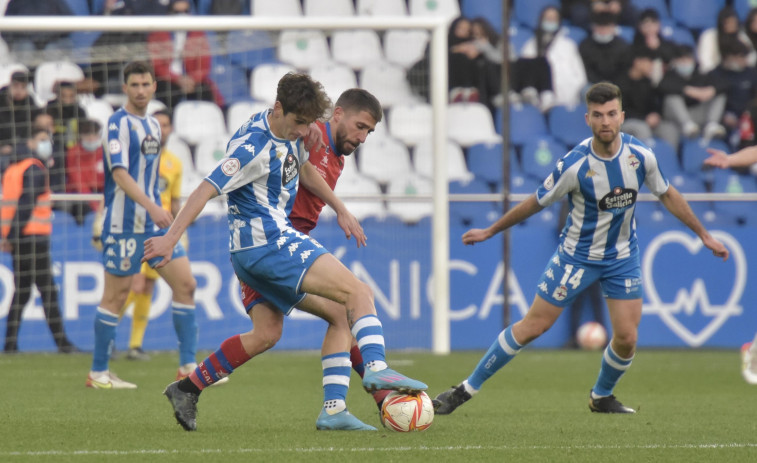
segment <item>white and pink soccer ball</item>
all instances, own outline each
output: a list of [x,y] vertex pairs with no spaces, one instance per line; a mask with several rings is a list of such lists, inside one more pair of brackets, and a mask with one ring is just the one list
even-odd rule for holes
[[605,347],[607,343],[607,333],[603,325],[594,321],[589,321],[580,326],[576,334],[576,341],[581,348],[587,350],[599,350]]

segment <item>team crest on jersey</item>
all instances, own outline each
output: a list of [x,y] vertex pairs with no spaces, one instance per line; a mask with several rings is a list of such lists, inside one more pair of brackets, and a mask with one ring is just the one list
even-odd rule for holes
[[117,140],[111,140],[108,145],[109,151],[111,154],[120,153],[121,151],[121,145],[119,141]]
[[546,190],[551,190],[554,186],[554,179],[553,174],[551,174],[544,180],[543,185]]
[[635,170],[640,166],[640,162],[638,158],[632,153],[631,155],[630,153],[627,159],[628,165]]
[[299,163],[297,159],[294,155],[290,153],[286,157],[283,165],[282,178],[282,186],[285,186],[297,177],[299,172]]
[[560,301],[564,300],[567,296],[567,288],[565,285],[561,285],[556,288],[555,289],[552,295],[552,296],[555,300]]
[[120,264],[120,270],[123,271],[129,271],[129,270],[131,267],[131,263],[129,258],[123,258]]
[[160,141],[150,134],[147,134],[141,143],[141,151],[143,155],[156,155],[160,153]]
[[239,171],[240,167],[240,161],[235,158],[229,158],[223,162],[221,166],[221,170],[225,175],[230,177]]
[[625,209],[633,205],[636,201],[638,192],[635,190],[619,187],[614,187],[611,192],[604,196],[598,203],[600,210],[606,211],[614,209],[620,210]]

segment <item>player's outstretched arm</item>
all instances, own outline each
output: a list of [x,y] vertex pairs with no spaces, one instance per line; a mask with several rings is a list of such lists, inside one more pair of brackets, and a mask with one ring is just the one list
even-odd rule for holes
[[206,181],[202,181],[198,186],[190,195],[185,205],[181,210],[165,235],[151,238],[145,241],[145,252],[142,262],[145,262],[155,257],[163,257],[162,261],[155,266],[159,269],[170,261],[174,246],[175,246],[188,226],[193,222],[202,210],[207,202],[218,194],[214,186]]
[[710,157],[704,160],[704,164],[716,167],[723,169],[737,167],[746,167],[751,165],[757,163],[757,146],[750,146],[730,155],[721,150],[710,148],[706,149],[710,155]]
[[727,261],[729,256],[729,252],[725,246],[711,235],[695,215],[688,203],[678,191],[671,184],[667,191],[658,198],[667,209],[698,236],[706,247],[711,250],[716,257],[720,257]]
[[538,202],[535,195],[531,195],[524,201],[509,210],[499,219],[489,227],[485,229],[472,229],[463,234],[462,238],[463,244],[470,245],[487,240],[498,233],[507,229],[523,221],[542,210],[543,208]]
[[144,207],[154,222],[161,228],[166,228],[170,226],[173,219],[172,215],[150,199],[142,190],[133,178],[131,177],[126,169],[122,167],[117,167],[112,170],[113,178],[116,184],[133,200]]
[[357,220],[347,209],[344,204],[334,193],[326,182],[316,170],[312,164],[308,161],[303,164],[300,173],[300,183],[331,207],[337,214],[337,219],[338,223],[344,232],[347,239],[354,236],[358,247],[366,245],[367,239],[362,228]]

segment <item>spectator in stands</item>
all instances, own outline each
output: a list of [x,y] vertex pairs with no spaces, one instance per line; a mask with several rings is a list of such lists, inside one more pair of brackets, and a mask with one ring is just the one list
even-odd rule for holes
[[623,75],[628,65],[629,44],[616,34],[617,23],[611,13],[595,13],[592,17],[591,34],[583,40],[579,46],[579,51],[584,64],[588,81],[593,84],[603,81],[615,82],[619,77]]
[[757,78],[757,71],[754,66],[747,66],[749,49],[744,43],[734,37],[723,43],[721,50],[722,54],[722,59],[720,63],[712,72],[714,82],[721,86],[726,97],[725,110],[723,117],[723,124],[729,132],[738,129],[741,117],[749,108],[749,104],[755,97]]
[[540,96],[540,108],[544,111],[548,110],[552,105],[575,105],[580,103],[581,92],[587,84],[586,74],[582,59],[575,41],[568,36],[567,30],[561,27],[561,17],[559,9],[553,6],[548,6],[543,9],[540,15],[540,20],[533,37],[526,42],[521,51],[521,58],[534,59],[540,57],[545,57],[550,69],[552,90],[546,92]]
[[[61,193],[65,191],[65,150],[63,146],[56,143],[56,139],[54,138],[55,126],[53,117],[42,110],[35,117],[32,124],[32,130],[39,128],[43,129],[50,134],[53,144],[53,152],[51,158],[48,160],[47,165],[50,187],[53,193]],[[56,203],[53,208],[60,208],[61,203]]]
[[77,89],[75,83],[69,82],[58,82],[55,87],[57,97],[48,103],[45,109],[46,113],[53,117],[54,125],[54,143],[62,148],[67,149],[71,147],[77,142],[78,134],[78,126],[79,120],[86,118],[86,111],[78,104],[77,95]]
[[463,17],[458,17],[449,25],[448,42],[449,52],[448,57],[450,102],[469,101],[478,101],[478,81],[474,59],[471,55],[472,26],[470,19]]
[[[156,76],[157,85],[156,98],[161,101],[171,110],[182,100],[202,100],[214,102],[220,106],[224,105],[223,98],[210,78],[211,64],[211,53],[207,37],[203,31],[183,31],[171,32],[159,31],[148,34],[147,45]],[[186,15],[191,13],[191,6],[189,0],[172,0],[169,10],[170,15]]]
[[641,12],[635,31],[634,38],[632,44],[632,51],[633,55],[639,54],[642,50],[646,52],[652,52],[652,56],[654,61],[654,67],[652,77],[652,81],[657,85],[665,72],[664,71],[675,55],[676,44],[662,37],[659,13],[654,8],[648,8]]
[[652,79],[655,55],[654,51],[647,48],[634,49],[631,66],[624,76],[617,80],[617,84],[623,95],[629,95],[623,102],[623,109],[625,113],[625,119],[622,126],[622,130],[648,144],[656,136],[663,139],[676,149],[679,142],[679,130],[674,123],[662,119],[662,103],[660,94]]
[[747,15],[744,24],[744,32],[749,39],[753,50],[757,50],[757,8],[752,8]]
[[485,17],[476,17],[471,22],[472,47],[474,48],[475,62],[478,67],[479,82],[478,86],[479,96],[479,101],[485,104],[494,112],[495,99],[501,99],[501,69],[504,58],[504,43],[490,22]]
[[[39,50],[44,52],[44,60],[61,60],[61,54],[70,54],[74,46],[69,38],[70,32],[52,31],[29,31],[27,32],[3,32],[2,36],[15,56],[17,61],[27,63],[35,61],[34,56]],[[7,3],[6,16],[57,16],[73,14],[65,0],[11,0]]]
[[670,69],[666,72],[659,86],[660,91],[663,97],[663,117],[678,124],[683,135],[690,138],[700,135],[701,126],[705,128],[701,133],[705,138],[724,137],[726,133],[725,129],[720,123],[725,108],[726,96],[719,92],[712,75],[699,72],[694,57],[693,49],[686,45],[680,45]]
[[12,74],[10,85],[0,90],[0,173],[10,164],[16,162],[16,150],[19,145],[25,146],[26,142],[31,136],[32,123],[40,111],[36,106],[29,92],[29,74],[24,71],[17,71]]
[[741,41],[750,48],[750,53],[748,59],[750,65],[754,65],[757,61],[757,56],[748,35],[741,30],[739,18],[734,8],[726,5],[718,14],[717,25],[715,28],[706,29],[700,34],[697,45],[697,61],[699,65],[700,72],[706,73],[712,70],[720,63],[723,50],[722,49],[723,45],[730,39],[736,39]]
[[625,25],[632,26],[636,23],[636,11],[627,0],[561,0],[562,15],[574,25],[590,31],[591,18],[593,14],[604,13],[612,15],[616,23]]
[[[80,122],[78,142],[67,150],[65,163],[67,175],[66,192],[88,194],[103,193],[104,182],[103,147],[100,123],[94,120],[86,119]],[[86,215],[91,212],[95,212],[101,209],[101,200],[72,202],[69,211],[76,220],[77,224],[81,225],[84,221]]]

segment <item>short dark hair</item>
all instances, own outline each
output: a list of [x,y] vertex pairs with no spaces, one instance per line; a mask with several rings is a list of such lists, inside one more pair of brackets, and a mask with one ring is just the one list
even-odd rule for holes
[[167,109],[161,109],[152,113],[152,117],[160,115],[165,116],[170,120],[172,121],[172,117],[171,112]]
[[332,104],[323,87],[319,82],[314,81],[308,74],[289,72],[278,81],[276,100],[281,103],[282,108],[285,115],[291,112],[306,119],[311,122],[328,118]]
[[45,128],[40,126],[33,126],[30,133],[30,138],[33,138],[38,134],[42,132],[46,133],[49,137],[51,135],[49,131]]
[[341,107],[345,110],[350,111],[365,111],[369,113],[377,123],[381,121],[383,116],[382,106],[376,97],[366,90],[358,88],[352,88],[345,91],[340,95],[335,104],[336,107]]
[[98,121],[91,119],[85,119],[80,121],[78,127],[80,136],[81,135],[99,134],[101,129],[101,125]]
[[155,80],[155,74],[152,66],[148,63],[144,61],[134,61],[129,63],[124,67],[123,74],[123,81],[125,84],[128,80],[128,77],[133,74],[150,74],[154,82]]
[[585,97],[587,106],[591,104],[597,104],[602,105],[617,98],[622,108],[622,96],[620,88],[616,85],[609,82],[600,82],[591,86],[587,92]]

